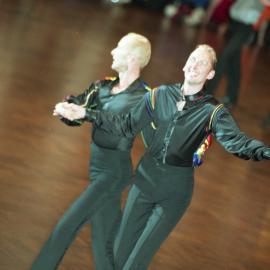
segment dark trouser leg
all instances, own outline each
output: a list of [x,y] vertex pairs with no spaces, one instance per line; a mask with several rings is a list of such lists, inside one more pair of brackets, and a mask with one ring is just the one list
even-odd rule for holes
[[119,270],[123,268],[132,251],[136,245],[137,240],[139,239],[143,229],[146,225],[148,219],[152,212],[154,205],[147,197],[143,196],[140,191],[137,187],[133,185],[129,193],[119,231],[116,238],[114,246],[115,265],[115,269]]
[[229,49],[228,45],[230,42],[234,37],[236,30],[235,26],[234,21],[230,21],[228,27],[227,33],[226,34],[224,47],[217,59],[217,64],[215,68],[215,74],[214,78],[207,82],[206,86],[207,92],[207,93],[212,94],[214,95],[221,80],[228,67],[230,59],[231,50]]
[[93,217],[91,221],[91,225],[92,245],[95,263],[95,270],[108,270],[112,269],[113,259],[113,255],[112,253],[114,237],[118,226],[115,224],[119,225],[122,213],[120,207],[121,193],[114,197],[110,195],[106,197],[106,201],[102,205],[102,207],[98,211]]
[[231,21],[229,28],[229,34],[228,39],[223,50],[218,58],[215,77],[207,83],[207,89],[208,93],[213,94],[216,90],[219,83],[223,75],[226,75],[228,80],[228,86],[226,91],[231,103],[236,104],[238,95],[240,89],[241,69],[241,56],[242,48],[244,44],[248,39],[251,33],[252,33],[252,29],[250,25],[246,25],[235,21]]
[[106,179],[106,182],[113,183],[111,184],[106,197],[102,204],[91,219],[91,225],[92,247],[95,263],[96,270],[111,270],[113,262],[113,255],[112,253],[114,237],[117,229],[118,229],[121,217],[121,196],[124,188],[129,184],[132,170],[131,165],[130,154],[127,152],[109,150],[100,148],[95,145],[91,145],[91,151],[92,155],[90,171],[92,183],[98,183]]
[[[143,193],[143,187],[138,187],[134,185],[129,193],[120,228],[116,239],[114,248],[115,260],[115,270],[146,270],[152,258],[159,248],[161,244],[166,238],[178,222],[186,210],[190,202],[193,188],[193,179],[190,175],[181,181],[181,175],[168,174],[165,182],[152,178],[153,181],[159,182],[153,191],[153,195]],[[170,180],[172,180],[171,184],[173,185],[177,182],[171,179],[174,178],[178,178],[178,186],[174,186],[172,191],[172,186],[168,187]],[[162,175],[159,177],[165,177],[166,173]]]
[[106,192],[108,188],[107,182],[103,181],[103,182],[91,184],[87,188],[76,200],[64,214],[54,229],[48,240],[46,242],[41,251],[39,255],[34,262],[31,268],[33,270],[51,270],[56,269],[67,249],[72,242],[82,226],[86,223],[99,207],[100,203],[106,198]]
[[226,74],[228,79],[226,92],[226,96],[228,97],[230,103],[234,105],[237,103],[239,94],[240,87],[241,69],[241,53],[242,51],[240,47],[239,49],[235,51],[233,55],[235,57],[232,57],[230,63],[230,67],[226,70]]
[[227,50],[229,51],[228,60],[228,65],[226,70],[226,74],[228,81],[227,87],[226,91],[230,101],[233,105],[237,103],[240,89],[241,73],[241,62],[242,50],[243,46],[247,41],[252,33],[252,29],[250,25],[239,24],[237,27],[237,31],[233,37],[227,45]]

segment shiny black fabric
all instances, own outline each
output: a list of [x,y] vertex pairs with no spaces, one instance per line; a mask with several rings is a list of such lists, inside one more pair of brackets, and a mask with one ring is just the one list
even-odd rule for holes
[[[125,113],[129,112],[130,108],[135,106],[136,103],[138,103],[145,93],[149,91],[147,85],[143,82],[141,78],[136,80],[124,91],[117,94],[112,94],[111,89],[119,82],[119,78],[109,78],[91,84],[87,90],[80,95],[75,97],[71,96],[67,97],[67,101],[78,105],[82,105],[86,108],[89,109],[89,108],[107,111],[114,114]],[[116,150],[128,150],[132,147],[134,138],[129,137],[129,138],[112,134],[107,133],[104,129],[98,127],[98,125],[94,124],[92,130],[92,140],[97,146],[109,149]],[[69,125],[74,126],[79,125],[83,123],[83,121],[70,121],[66,119],[62,119],[62,121]]]
[[[203,90],[195,96],[183,96],[181,93],[181,84],[160,86],[155,92],[154,103],[151,93],[147,93],[144,98],[130,113],[123,115],[115,115],[100,111],[87,110],[86,120],[95,121],[96,125],[115,134],[123,135],[131,137],[152,121],[154,122],[157,128],[154,138],[148,151],[153,157],[165,164],[176,166],[192,166],[193,155],[200,145],[208,133],[212,133],[220,144],[229,152],[243,159],[251,159],[256,160],[269,159],[269,149],[261,142],[249,137],[239,129],[230,112],[224,106],[214,115],[211,127],[208,129],[210,118],[214,109],[219,103],[210,95],[205,95]],[[177,111],[176,102],[186,99],[186,105],[182,111]],[[149,109],[149,104],[153,105]]]

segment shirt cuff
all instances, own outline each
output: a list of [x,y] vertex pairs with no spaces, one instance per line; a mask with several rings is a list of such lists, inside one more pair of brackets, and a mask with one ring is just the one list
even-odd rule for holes
[[99,114],[99,111],[88,109],[86,109],[84,120],[91,122],[97,122]]
[[268,159],[269,161],[270,157],[270,148],[269,148],[265,150],[264,149],[263,155],[264,159]]

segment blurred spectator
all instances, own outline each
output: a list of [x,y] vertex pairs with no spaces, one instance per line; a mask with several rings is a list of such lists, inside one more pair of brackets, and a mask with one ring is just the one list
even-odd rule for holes
[[263,45],[269,48],[270,48],[270,20],[269,22],[268,20],[267,25],[264,35],[264,41]]
[[240,87],[241,69],[241,55],[243,46],[254,32],[253,24],[254,24],[258,21],[259,17],[263,10],[263,4],[258,0],[236,0],[232,5],[229,12],[230,16],[230,19],[228,27],[224,49],[219,55],[216,70],[216,74],[213,80],[209,81],[207,88],[209,93],[214,94],[220,81],[225,74],[227,78],[227,82],[226,95],[221,101],[229,107],[237,104]]
[[210,1],[208,0],[177,0],[172,3],[166,6],[164,10],[164,13],[166,17],[170,18],[175,21],[180,21],[180,22],[184,21],[187,24],[191,26],[196,26],[202,24],[202,21],[203,23],[206,12],[206,10],[208,6]]
[[212,0],[207,12],[207,17],[209,18],[206,18],[207,25],[210,29],[215,30],[217,30],[218,29],[220,25],[224,25],[224,24],[228,23],[229,19],[229,10],[231,6],[234,2],[236,0]]
[[167,4],[171,2],[171,0],[133,0],[132,2],[139,5],[151,10],[158,11],[162,11]]
[[[263,37],[263,44],[261,45],[264,45],[268,47],[270,47],[270,6],[270,0],[265,0],[261,2],[265,5],[265,6],[263,11],[258,21],[254,24],[254,28],[259,31],[260,31],[261,28],[263,24],[266,24],[265,31]],[[270,113],[263,119],[262,123],[262,127],[265,128],[270,127]]]
[[254,29],[258,32],[257,33],[253,41],[253,44],[257,44],[261,46],[266,45],[264,46],[270,47],[270,4],[270,0],[262,0],[261,2],[265,5],[262,13],[258,20],[254,25]]

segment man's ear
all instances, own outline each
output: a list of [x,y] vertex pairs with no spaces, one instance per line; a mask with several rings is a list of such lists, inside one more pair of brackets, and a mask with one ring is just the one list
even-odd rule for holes
[[207,78],[209,80],[213,79],[213,78],[215,75],[215,70],[212,70],[208,73]]
[[134,54],[130,53],[129,54],[128,52],[127,57],[128,62],[135,62],[136,60],[136,58]]
[[138,58],[137,55],[132,54],[128,54],[127,59],[127,61],[130,65],[135,66],[140,66],[140,63]]

